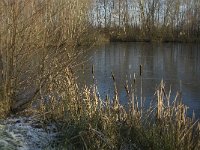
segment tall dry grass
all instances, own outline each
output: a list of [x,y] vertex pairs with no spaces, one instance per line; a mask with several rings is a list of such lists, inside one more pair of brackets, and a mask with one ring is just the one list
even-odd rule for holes
[[96,42],[98,34],[91,28],[88,19],[88,12],[90,9],[90,0],[11,0],[0,0],[0,59],[1,81],[1,103],[0,107],[1,113],[1,117],[7,114],[10,110],[17,111],[26,107],[36,96],[45,85],[51,76],[54,77],[57,73],[62,74],[59,72],[67,67],[73,67],[76,59],[83,51],[83,46],[91,46]]
[[4,117],[10,113],[27,108],[27,104],[39,98],[40,102],[36,101],[34,105],[38,106],[38,116],[46,122],[51,121],[55,121],[59,129],[63,134],[61,135],[62,147],[70,149],[82,148],[87,149],[199,149],[199,130],[200,126],[198,122],[186,116],[186,107],[181,103],[175,100],[172,106],[169,102],[170,96],[165,90],[163,82],[156,91],[157,98],[154,104],[148,109],[139,106],[139,101],[133,89],[134,85],[126,85],[127,96],[129,97],[129,107],[126,108],[120,104],[114,76],[113,76],[115,91],[115,96],[112,98],[107,97],[104,101],[99,97],[98,90],[95,85],[81,89],[77,86],[75,78],[71,69],[76,65],[76,58],[82,54],[82,46],[89,46],[93,45],[97,38],[95,30],[93,31],[88,20],[88,12],[90,4],[89,0],[9,0],[11,1],[0,0],[0,56],[1,78],[1,86],[0,117]]
[[133,84],[127,82],[125,87],[128,99],[128,107],[120,105],[118,93],[114,75],[112,75],[114,85],[114,97],[109,99],[108,95],[105,99],[101,99],[98,93],[98,90],[95,84],[90,87],[85,87],[81,89],[78,87],[72,73],[68,69],[65,76],[52,79],[52,83],[49,85],[50,95],[43,97],[40,107],[38,117],[46,123],[53,122],[57,125],[57,129],[61,132],[60,137],[61,138],[58,143],[60,144],[58,149],[154,149],[152,150],[161,149],[169,150],[174,149],[200,149],[200,126],[199,121],[195,120],[195,118],[189,118],[187,115],[187,108],[181,101],[180,93],[178,91],[174,100],[170,96],[172,91],[166,91],[164,82],[162,80],[155,93],[155,98],[147,108],[141,105],[141,101],[140,96],[136,95],[134,87],[134,84],[140,84],[135,78]]

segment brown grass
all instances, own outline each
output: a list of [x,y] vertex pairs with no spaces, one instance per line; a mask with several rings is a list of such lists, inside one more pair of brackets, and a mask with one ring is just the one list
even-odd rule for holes
[[[82,46],[91,47],[98,39],[97,32],[92,29],[87,19],[88,18],[89,0],[20,0],[12,0],[8,1],[2,0],[0,3],[0,54],[1,80],[0,118],[6,116],[11,112],[19,111],[35,100],[37,108],[37,114],[39,118],[48,123],[54,121],[61,132],[61,148],[75,149],[79,148],[86,149],[184,149],[200,149],[200,136],[199,132],[200,128],[199,122],[186,116],[187,109],[185,105],[178,101],[179,93],[174,101],[170,99],[170,92],[165,91],[163,81],[156,91],[157,98],[151,106],[147,110],[143,107],[139,106],[139,101],[131,84],[127,82],[126,89],[129,100],[128,109],[119,104],[119,98],[114,75],[113,76],[115,91],[115,97],[102,100],[98,95],[98,90],[95,85],[81,89],[77,86],[75,78],[71,69],[77,65],[76,59],[83,53]],[[175,101],[171,104],[168,102]]]
[[[171,90],[167,94],[163,80],[155,92],[156,97],[148,109],[140,105],[140,100],[135,93],[134,86],[127,82],[126,87],[127,95],[129,98],[128,109],[124,106],[120,105],[115,79],[113,75],[115,94],[112,99],[107,96],[105,100],[101,99],[98,95],[98,90],[95,85],[81,89],[78,88],[72,74],[67,71],[65,77],[53,79],[50,85],[51,89],[51,93],[46,100],[41,101],[39,117],[45,122],[56,122],[59,131],[61,131],[61,142],[59,148],[76,149],[154,149],[200,149],[200,130],[199,121],[195,120],[196,119],[187,117],[187,107],[179,101],[180,97],[179,92],[173,101],[170,97]],[[54,83],[61,83],[61,82],[66,84],[52,84]]]

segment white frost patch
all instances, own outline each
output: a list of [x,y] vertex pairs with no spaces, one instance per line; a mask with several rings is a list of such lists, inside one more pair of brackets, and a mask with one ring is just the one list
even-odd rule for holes
[[0,149],[13,150],[35,150],[50,149],[49,145],[50,145],[51,142],[55,140],[57,134],[52,130],[56,127],[50,126],[48,131],[46,131],[42,128],[41,127],[41,123],[40,123],[35,120],[31,118],[11,118],[3,121],[0,121]]

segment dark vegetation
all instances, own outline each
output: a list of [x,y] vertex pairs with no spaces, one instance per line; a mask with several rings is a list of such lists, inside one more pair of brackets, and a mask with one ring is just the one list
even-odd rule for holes
[[[73,72],[80,63],[76,61],[84,52],[107,38],[113,41],[199,41],[199,1],[173,1],[169,0],[164,3],[158,0],[148,1],[140,0],[132,2],[119,0],[117,4],[112,1],[96,1],[99,3],[92,3],[88,0],[7,0],[0,0],[0,53],[1,81],[0,118],[5,118],[12,114],[18,114],[25,110],[30,115],[36,115],[38,119],[42,120],[44,125],[55,122],[61,134],[61,143],[55,142],[59,144],[58,149],[159,149],[200,149],[200,123],[193,118],[186,117],[186,106],[179,99],[180,95],[177,92],[177,96],[174,100],[169,99],[171,91],[166,92],[162,81],[156,90],[156,98],[149,107],[145,109],[139,105],[140,101],[134,91],[134,85],[127,83],[125,87],[129,101],[128,108],[120,105],[114,75],[113,76],[113,82],[115,89],[113,98],[108,97],[104,100],[100,99],[97,94],[98,89],[95,84],[90,87],[81,88],[77,86],[76,79]],[[104,7],[104,24],[100,23],[102,19],[99,11],[103,11],[103,9],[97,9],[96,17],[91,15],[91,11],[95,8],[99,8],[102,3]],[[130,4],[134,4],[135,17],[130,17],[127,8],[132,8]],[[111,19],[114,14],[118,15],[118,22]],[[107,13],[111,8],[109,2],[113,2],[113,12]],[[138,84],[136,79],[133,84]],[[172,105],[168,102],[173,101]]]

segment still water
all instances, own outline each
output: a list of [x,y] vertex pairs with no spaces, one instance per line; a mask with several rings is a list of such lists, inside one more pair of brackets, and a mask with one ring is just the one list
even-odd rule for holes
[[[133,77],[135,73],[136,78],[136,82],[138,91],[140,91],[141,86],[139,72],[139,66],[142,65],[143,67],[142,84],[142,96],[147,102],[153,99],[156,87],[160,82],[163,79],[168,90],[171,86],[172,92],[172,101],[175,96],[177,91],[180,90],[182,91],[182,97],[183,101],[189,108],[188,114],[191,115],[194,109],[197,118],[200,118],[200,44],[166,43],[161,44],[143,43],[109,43],[87,54],[88,58],[84,65],[84,69],[78,73],[80,85],[81,84],[85,83],[89,86],[92,82],[92,78],[91,69],[94,64],[94,73],[100,96],[104,99],[107,93],[111,98],[113,95],[113,82],[111,76],[111,71],[115,76],[120,100],[122,104],[126,104],[126,93],[124,87],[124,83],[127,81],[132,82]],[[139,97],[141,92],[138,92]]]

